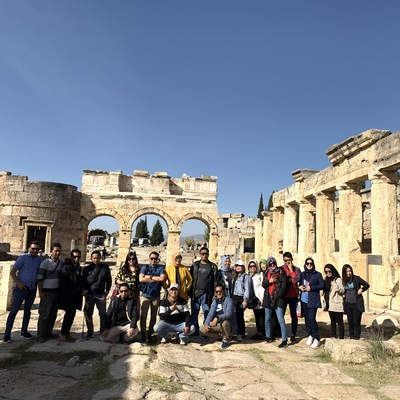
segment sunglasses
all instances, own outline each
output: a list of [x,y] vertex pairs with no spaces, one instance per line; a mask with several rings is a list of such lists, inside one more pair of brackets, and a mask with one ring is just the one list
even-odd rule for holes
[[158,260],[158,258],[151,257],[150,260]]
[[326,273],[324,274],[332,274],[332,271],[328,270],[323,271]]
[[307,262],[306,265],[313,265],[313,262]]
[[215,294],[219,294],[223,293],[223,291],[215,291]]
[[79,255],[77,256],[72,256],[72,258],[81,258],[81,256]]
[[203,252],[204,253],[200,253],[200,255],[204,256],[205,255],[209,255],[209,253]]
[[269,266],[276,265],[276,263],[274,262],[272,262],[268,264],[271,265]]
[[33,247],[29,248],[33,251],[38,251],[41,249],[39,248],[31,248]]
[[129,261],[134,260],[136,259],[133,257],[132,257],[128,259]]
[[120,290],[119,293],[126,293],[129,291],[127,290]]

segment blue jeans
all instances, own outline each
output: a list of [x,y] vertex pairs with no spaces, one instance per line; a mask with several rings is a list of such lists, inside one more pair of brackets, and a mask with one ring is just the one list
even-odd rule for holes
[[13,300],[11,305],[11,309],[7,319],[5,332],[3,336],[10,336],[15,319],[16,316],[23,302],[25,301],[24,306],[24,313],[23,317],[21,333],[27,332],[31,314],[31,309],[35,299],[36,295],[36,289],[32,290],[20,290],[17,286],[13,290]]
[[198,317],[200,310],[201,305],[204,316],[203,324],[209,312],[209,306],[207,302],[207,295],[206,293],[198,297],[194,297],[191,301],[191,323],[195,326],[196,332],[199,332],[199,328]]
[[[285,322],[284,317],[285,309],[280,307],[274,307],[275,312],[280,326],[281,331],[282,341],[286,341],[287,339],[287,335]],[[265,309],[265,333],[267,338],[271,338],[271,326],[270,322],[272,313],[272,307],[268,306]]]
[[179,333],[179,338],[182,340],[186,341],[188,340],[188,336],[194,333],[195,329],[194,325],[191,325],[188,334],[183,333],[183,329],[184,329],[186,325],[185,322],[177,323],[173,323],[165,321],[159,321],[158,323],[154,325],[154,332],[158,333],[161,338],[167,338],[168,335],[173,334]]

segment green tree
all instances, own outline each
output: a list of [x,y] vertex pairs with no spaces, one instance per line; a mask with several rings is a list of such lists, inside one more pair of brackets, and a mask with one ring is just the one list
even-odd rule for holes
[[257,216],[257,218],[262,219],[263,217],[262,212],[264,211],[264,207],[263,196],[261,193],[259,204]]
[[163,228],[159,220],[157,218],[157,220],[153,227],[152,232],[150,239],[150,244],[153,246],[157,246],[161,244],[164,240]]
[[270,211],[273,206],[273,195],[275,192],[274,190],[270,196],[267,207],[267,211]]
[[135,237],[140,238],[149,238],[149,233],[147,225],[147,218],[143,219],[140,219],[137,225],[136,230]]
[[209,243],[209,239],[210,235],[209,227],[206,227],[205,231],[204,232],[204,240],[208,243]]
[[184,241],[186,245],[189,248],[191,248],[195,245],[195,241],[193,237],[189,238],[186,238]]

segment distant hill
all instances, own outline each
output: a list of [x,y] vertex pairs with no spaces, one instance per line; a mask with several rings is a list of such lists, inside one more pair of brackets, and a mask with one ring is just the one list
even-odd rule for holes
[[205,234],[194,234],[196,235],[191,235],[183,237],[181,235],[180,239],[180,243],[182,246],[185,242],[185,239],[189,239],[192,238],[196,241],[194,242],[201,242],[199,243],[205,242],[204,235]]

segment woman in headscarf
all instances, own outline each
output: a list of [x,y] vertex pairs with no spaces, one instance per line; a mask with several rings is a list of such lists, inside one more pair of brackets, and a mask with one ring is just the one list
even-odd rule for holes
[[342,281],[345,292],[344,297],[345,297],[344,306],[347,316],[349,328],[349,333],[350,339],[359,340],[361,335],[361,322],[362,314],[365,310],[363,297],[362,293],[369,289],[370,285],[360,277],[354,274],[353,269],[349,264],[345,264],[342,269]]
[[163,284],[164,289],[169,288],[173,283],[177,283],[179,286],[179,292],[178,296],[188,301],[188,292],[192,285],[192,277],[189,269],[181,263],[182,259],[182,255],[178,252],[172,254],[172,263],[165,268],[165,273],[167,277]]
[[257,261],[252,259],[248,263],[248,273],[252,281],[252,286],[254,298],[258,298],[258,304],[253,307],[253,311],[256,324],[256,328],[257,332],[252,338],[254,340],[263,340],[265,333],[265,310],[262,306],[262,303],[265,289],[262,287],[263,277],[263,272],[260,271]]
[[299,289],[301,292],[301,300],[304,313],[306,328],[308,337],[306,343],[308,345],[315,349],[319,347],[320,341],[319,328],[316,319],[317,310],[322,307],[320,297],[320,291],[325,288],[324,282],[321,274],[315,268],[315,264],[312,258],[309,257],[305,259],[304,270],[301,275],[299,283]]
[[332,264],[326,264],[324,268],[325,277],[324,281],[325,287],[325,291],[324,295],[325,297],[326,307],[329,312],[330,319],[331,323],[331,338],[336,338],[336,326],[338,326],[339,335],[339,339],[344,339],[343,307],[343,298],[344,290],[341,277],[339,273],[336,269]]
[[222,257],[221,262],[221,267],[218,271],[218,278],[219,282],[224,284],[227,298],[228,297],[232,297],[232,284],[234,271],[231,267],[231,259],[229,255],[226,255]]

